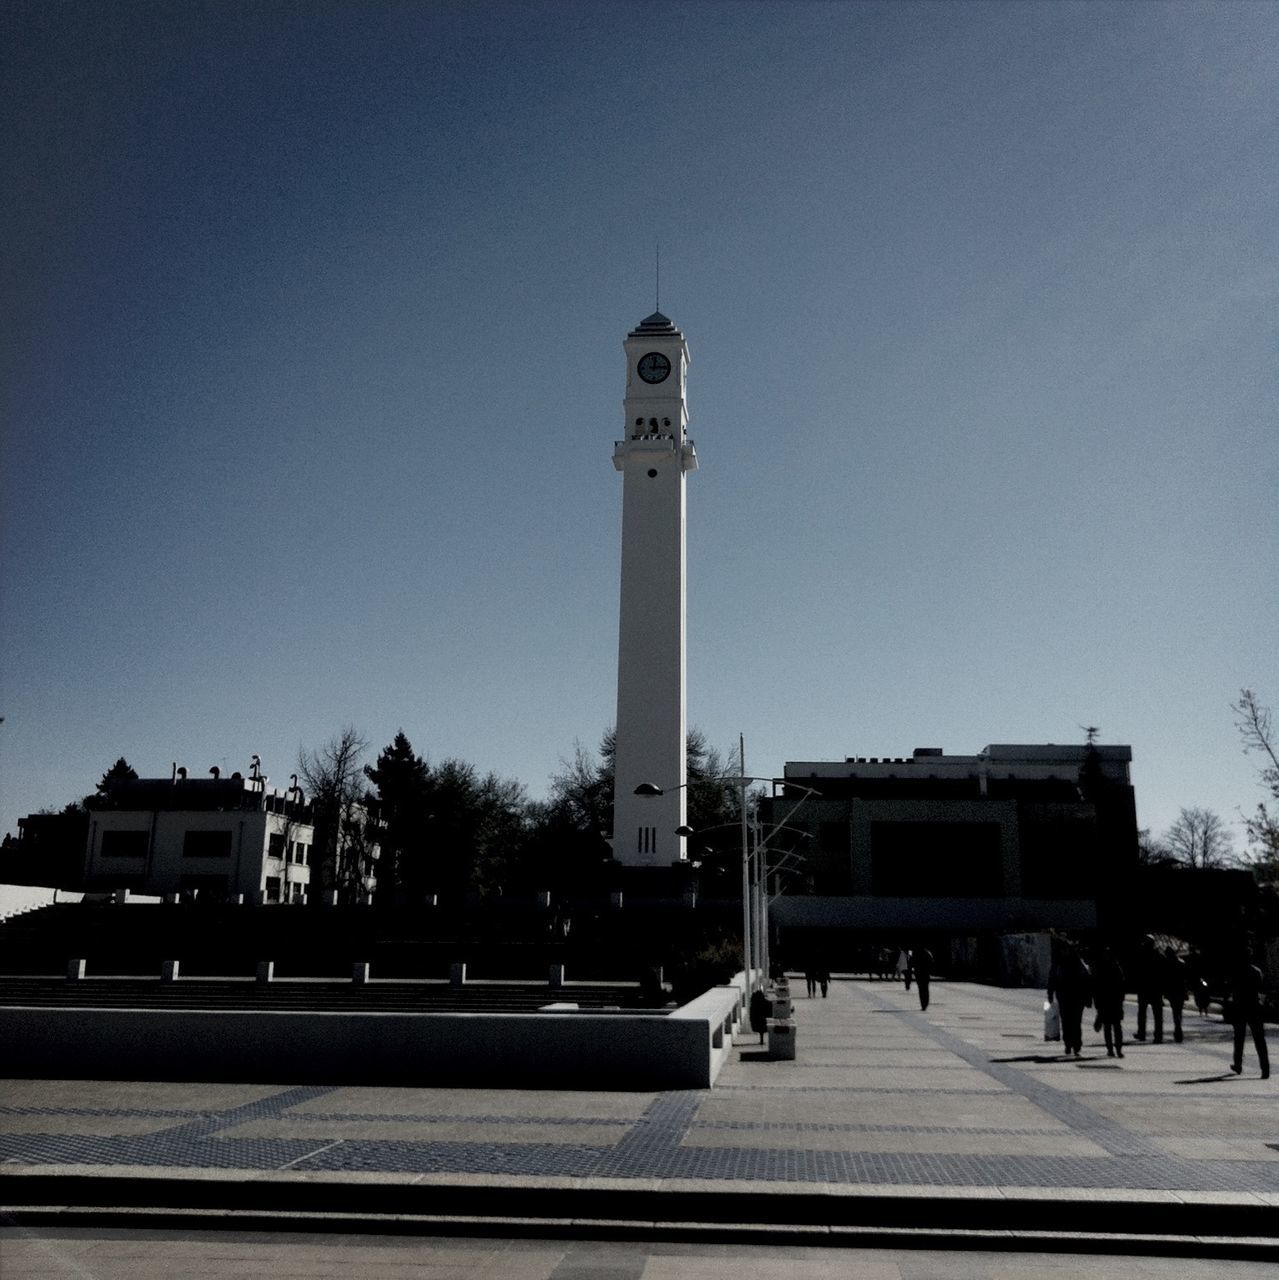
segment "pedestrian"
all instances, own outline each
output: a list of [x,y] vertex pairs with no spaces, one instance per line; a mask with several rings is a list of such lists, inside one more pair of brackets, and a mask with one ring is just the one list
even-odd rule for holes
[[1207,967],[1202,954],[1193,945],[1186,961],[1187,974],[1191,993],[1200,1017],[1208,1016],[1210,996]]
[[928,1008],[930,996],[930,984],[933,958],[931,952],[926,948],[918,948],[911,952],[912,960],[912,967],[917,984],[921,1011]]
[[1250,962],[1246,953],[1240,953],[1230,977],[1227,1009],[1234,1029],[1232,1072],[1241,1075],[1245,1031],[1250,1029],[1260,1066],[1262,1080],[1269,1077],[1268,1051],[1264,1028],[1262,995],[1263,977],[1261,970]]
[[827,998],[830,979],[830,974],[828,969],[824,964],[818,969],[817,978],[820,988],[822,998]]
[[1183,1043],[1183,1010],[1188,995],[1186,966],[1172,945],[1168,945],[1163,954],[1163,993],[1168,1001],[1172,1024],[1174,1042]]
[[1147,1008],[1151,1009],[1153,1029],[1153,1043],[1158,1044],[1162,1042],[1163,1022],[1162,983],[1162,963],[1153,938],[1148,935],[1142,940],[1135,966],[1135,981],[1138,1007],[1136,1032],[1133,1038],[1139,1041],[1146,1041]]
[[905,990],[910,991],[912,979],[912,952],[902,948],[898,957],[896,970],[899,976],[903,977]]
[[805,978],[808,998],[814,998],[816,994],[817,984],[817,971],[812,963],[808,962],[805,968]]
[[1061,1015],[1063,1049],[1067,1056],[1081,1057],[1082,1043],[1082,1015],[1084,1007],[1092,1004],[1090,971],[1072,942],[1063,939],[1059,944],[1057,957],[1050,971],[1047,995],[1048,1002],[1056,999]]
[[761,989],[757,988],[751,995],[749,1006],[749,1018],[752,1031],[758,1033],[760,1038],[759,1044],[763,1044],[769,1018],[772,1012],[772,1004]]
[[1105,1040],[1108,1057],[1123,1057],[1123,1032],[1122,1028],[1125,981],[1124,971],[1107,945],[1101,951],[1092,969],[1092,985],[1097,1017]]

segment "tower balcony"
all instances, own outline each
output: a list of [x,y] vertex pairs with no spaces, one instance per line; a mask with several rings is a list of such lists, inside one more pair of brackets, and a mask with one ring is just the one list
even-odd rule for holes
[[693,440],[687,439],[680,443],[672,433],[638,433],[624,440],[615,442],[613,461],[616,470],[622,471],[628,458],[656,461],[676,454],[680,455],[682,471],[686,472],[698,469],[698,462]]

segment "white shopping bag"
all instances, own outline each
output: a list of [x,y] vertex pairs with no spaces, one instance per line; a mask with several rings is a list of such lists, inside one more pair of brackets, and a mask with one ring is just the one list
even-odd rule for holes
[[1045,1001],[1043,1006],[1044,1012],[1044,1028],[1043,1037],[1045,1041],[1055,1041],[1061,1039],[1061,1028],[1060,1011],[1055,1001]]

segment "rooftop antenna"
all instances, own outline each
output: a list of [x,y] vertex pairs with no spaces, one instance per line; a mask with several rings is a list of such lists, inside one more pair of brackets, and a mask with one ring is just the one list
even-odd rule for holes
[[1097,737],[1101,731],[1099,727],[1095,726],[1086,726],[1080,725],[1079,727],[1084,730],[1086,737],[1086,742],[1089,747],[1096,745]]

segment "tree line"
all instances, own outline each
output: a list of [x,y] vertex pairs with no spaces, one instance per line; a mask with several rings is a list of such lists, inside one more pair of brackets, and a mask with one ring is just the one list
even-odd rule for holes
[[1242,815],[1246,848],[1240,853],[1229,825],[1216,812],[1197,806],[1182,807],[1176,819],[1162,836],[1154,837],[1148,829],[1139,833],[1139,859],[1145,864],[1207,870],[1243,868],[1252,870],[1262,883],[1279,886],[1279,742],[1274,733],[1271,709],[1260,702],[1254,691],[1244,688],[1231,707],[1244,753],[1259,760],[1258,776],[1270,800],[1258,803],[1254,811]]
[[[504,888],[601,890],[612,874],[614,734],[609,729],[594,752],[579,743],[551,779],[546,800],[530,799],[523,784],[450,756],[434,764],[400,730],[369,764],[369,739],[349,725],[317,749],[300,749],[298,773],[314,815],[313,896],[336,890],[343,899],[357,896],[361,885],[376,875],[382,902],[432,893],[493,895]],[[1258,761],[1258,777],[1269,798],[1243,817],[1246,851],[1238,851],[1229,824],[1211,810],[1189,805],[1160,837],[1141,830],[1137,855],[1143,864],[1208,869],[1247,867],[1264,883],[1279,886],[1279,750],[1270,710],[1246,687],[1231,707],[1244,752]],[[692,730],[687,738],[688,824],[697,834],[689,856],[704,861],[706,874],[727,867],[736,846],[739,816],[734,759],[710,747],[701,731]],[[62,812],[72,814],[99,807],[113,784],[139,776],[122,756],[102,775],[95,794],[69,804]]]
[[[427,893],[493,895],[505,889],[603,890],[615,867],[611,855],[614,736],[606,731],[597,753],[580,745],[551,779],[546,800],[531,799],[520,781],[482,772],[464,760],[449,756],[435,763],[417,752],[402,730],[368,763],[369,742],[363,734],[348,725],[321,747],[300,752],[299,775],[314,813],[315,857],[320,895],[336,889],[341,897],[351,897],[370,874],[377,876],[380,899],[420,901]],[[688,823],[713,845],[737,813],[737,790],[722,780],[729,771],[725,759],[694,729],[687,740]]]

